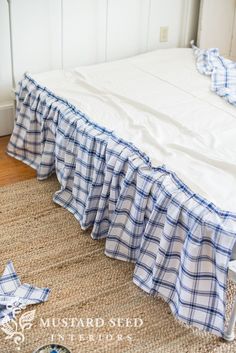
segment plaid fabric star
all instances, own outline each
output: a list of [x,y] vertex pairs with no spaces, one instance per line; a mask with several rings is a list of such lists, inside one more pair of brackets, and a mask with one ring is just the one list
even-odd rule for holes
[[12,261],[9,261],[7,264],[3,274],[0,278],[0,325],[10,320],[14,317],[14,311],[17,309],[23,308],[30,304],[36,304],[47,301],[50,292],[50,288],[39,288],[32,286],[28,284],[21,284],[19,277],[15,271]]

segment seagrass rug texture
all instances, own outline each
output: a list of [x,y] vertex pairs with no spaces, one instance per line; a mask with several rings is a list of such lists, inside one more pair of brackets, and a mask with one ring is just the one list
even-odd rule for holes
[[[31,321],[32,327],[24,330],[24,341],[18,344],[14,343],[14,336],[6,340],[7,334],[0,329],[0,353],[22,352],[27,353],[33,352],[40,346],[54,342],[64,345],[74,353],[102,352],[121,353],[144,353],[202,353],[206,352],[213,353],[236,352],[236,342],[226,343],[217,337],[187,328],[176,321],[170,312],[168,305],[160,299],[149,296],[132,283],[133,264],[111,259],[104,255],[104,241],[95,241],[90,238],[90,231],[81,230],[79,223],[69,212],[53,203],[52,196],[59,186],[55,176],[42,182],[33,179],[0,188],[0,271],[2,272],[7,261],[11,259],[23,282],[42,287],[47,285],[52,291],[48,302],[28,307],[16,316],[14,329],[21,332],[20,317],[28,311],[35,310],[35,318]],[[236,292],[235,285],[230,284],[228,290],[229,310]]]

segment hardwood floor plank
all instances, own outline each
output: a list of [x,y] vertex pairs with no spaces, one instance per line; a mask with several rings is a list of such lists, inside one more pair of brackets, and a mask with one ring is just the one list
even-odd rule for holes
[[19,161],[11,157],[6,154],[6,149],[10,136],[3,136],[5,137],[0,137],[0,186],[2,186],[29,179],[36,177],[36,171],[30,167]]

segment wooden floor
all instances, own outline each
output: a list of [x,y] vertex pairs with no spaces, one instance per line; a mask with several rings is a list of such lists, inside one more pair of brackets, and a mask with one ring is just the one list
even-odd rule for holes
[[4,137],[0,137],[0,186],[2,186],[25,180],[36,177],[36,173],[35,170],[34,170],[23,163],[11,157],[6,154],[6,149],[10,136],[6,136]]

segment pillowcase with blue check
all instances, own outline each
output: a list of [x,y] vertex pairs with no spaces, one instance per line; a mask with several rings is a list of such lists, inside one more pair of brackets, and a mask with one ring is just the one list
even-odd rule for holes
[[192,40],[191,44],[196,61],[196,65],[199,72],[203,74],[211,76],[211,90],[217,94],[222,97],[231,104],[236,105],[236,62],[234,62],[221,56],[220,57],[219,49],[215,48],[207,49],[200,49],[194,45]]

